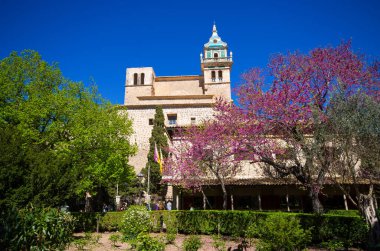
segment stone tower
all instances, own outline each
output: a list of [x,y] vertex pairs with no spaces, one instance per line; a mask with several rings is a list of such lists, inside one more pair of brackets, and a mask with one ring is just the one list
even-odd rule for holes
[[226,98],[231,99],[230,80],[230,73],[233,62],[232,59],[232,52],[229,52],[230,55],[228,57],[228,48],[227,43],[223,42],[219,35],[218,35],[215,23],[213,26],[212,35],[209,40],[204,46],[204,54],[200,54],[201,60],[201,68],[203,75],[206,92],[211,93],[218,96],[222,96]]

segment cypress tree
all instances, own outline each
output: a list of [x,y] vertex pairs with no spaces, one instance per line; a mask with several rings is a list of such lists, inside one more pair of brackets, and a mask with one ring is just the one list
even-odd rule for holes
[[157,106],[155,112],[154,123],[151,136],[149,140],[150,144],[150,147],[148,155],[148,160],[146,165],[142,172],[145,178],[145,185],[147,188],[148,166],[150,166],[150,194],[159,193],[161,188],[160,184],[162,176],[160,172],[160,168],[158,163],[154,159],[155,143],[159,152],[160,148],[162,153],[163,158],[167,158],[168,154],[167,149],[168,151],[168,140],[165,127],[164,121],[165,121],[162,107]]

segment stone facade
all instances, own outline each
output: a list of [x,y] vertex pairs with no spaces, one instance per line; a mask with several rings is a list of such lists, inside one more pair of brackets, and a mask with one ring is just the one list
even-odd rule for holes
[[149,149],[149,140],[153,126],[152,123],[155,113],[155,106],[162,106],[165,118],[165,123],[168,128],[173,127],[184,127],[194,124],[199,124],[204,120],[210,119],[213,115],[213,111],[212,107],[215,102],[216,98],[221,97],[231,102],[230,73],[232,62],[232,54],[227,58],[227,44],[221,40],[217,33],[216,27],[214,24],[211,38],[204,46],[204,52],[205,58],[201,53],[201,67],[202,71],[200,75],[170,76],[156,76],[152,67],[131,68],[127,68],[126,73],[124,105],[121,107],[120,114],[127,114],[132,119],[134,132],[132,139],[138,146],[138,154],[130,159],[130,164],[134,166],[136,173],[140,172],[145,166]]
[[[149,140],[153,127],[154,126],[149,124],[149,120],[154,118],[155,112],[155,104],[154,106],[138,107],[133,107],[121,110],[121,114],[127,113],[130,119],[132,119],[134,132],[131,138],[131,142],[135,142],[138,147],[138,151],[136,155],[130,158],[130,163],[135,169],[136,173],[140,172],[147,162],[147,155],[149,151]],[[183,127],[191,125],[191,123],[199,123],[203,120],[212,118],[213,111],[211,106],[172,106],[174,105],[166,106],[162,105],[165,118],[165,123],[167,127],[175,126],[179,126]],[[168,115],[177,114],[177,121],[176,125],[169,125]]]
[[[186,127],[192,124],[200,124],[204,120],[212,119],[213,113],[212,107],[216,99],[220,97],[231,102],[230,74],[232,65],[232,52],[228,53],[227,44],[220,39],[214,24],[211,38],[204,46],[204,51],[200,55],[201,75],[171,76],[156,76],[153,67],[127,68],[126,72],[124,105],[120,106],[120,114],[129,116],[132,120],[134,133],[131,139],[138,147],[137,155],[129,159],[137,174],[145,167],[146,163],[156,106],[162,106],[167,130],[178,127]],[[232,183],[226,184],[229,196],[228,208],[237,209],[296,210],[303,210],[310,206],[307,197],[307,191],[292,180],[275,181],[266,177],[260,164],[252,164],[248,161],[242,161],[240,171],[235,175]],[[188,194],[177,187],[168,186],[166,198],[173,200],[173,209],[187,209],[191,207],[200,208],[220,209],[222,204],[220,185],[212,182],[204,185],[204,193]],[[344,206],[346,210],[351,207],[341,193],[332,186],[325,185],[324,192],[330,195],[325,200],[336,208]],[[174,145],[177,139],[171,141]]]

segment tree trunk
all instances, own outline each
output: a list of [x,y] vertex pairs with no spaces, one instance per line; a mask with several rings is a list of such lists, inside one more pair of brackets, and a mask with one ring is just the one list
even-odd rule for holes
[[92,196],[91,196],[89,192],[86,192],[85,201],[85,212],[91,212],[92,210],[91,205],[91,201],[90,201]]
[[222,189],[223,195],[223,210],[227,210],[227,203],[228,199],[227,192],[224,182],[224,178],[220,177],[218,173],[214,172],[214,173],[216,177],[220,183]]
[[90,200],[87,196],[85,202],[85,212],[90,212],[91,211]]
[[226,189],[224,184],[222,184],[223,198],[223,210],[227,210],[227,204],[228,198]]
[[203,201],[204,205],[205,206],[203,206],[205,210],[207,208],[207,204],[211,210],[212,208],[212,206],[207,198],[206,194],[204,192],[203,187],[201,187],[201,192],[203,196],[204,202]]
[[315,187],[312,187],[309,192],[309,196],[310,196],[312,202],[312,206],[313,212],[319,214],[323,213],[323,206],[320,201],[319,198],[319,193],[320,189]]
[[358,197],[359,202],[358,204],[362,215],[363,215],[367,223],[370,228],[370,234],[369,239],[370,243],[375,245],[380,243],[380,225],[378,217],[377,217],[375,208],[374,201],[372,194],[367,195],[361,194],[359,194],[359,199]]

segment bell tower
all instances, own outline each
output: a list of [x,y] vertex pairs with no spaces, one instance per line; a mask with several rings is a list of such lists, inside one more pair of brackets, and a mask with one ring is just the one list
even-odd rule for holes
[[228,57],[228,48],[227,43],[223,42],[219,35],[218,35],[215,23],[213,26],[212,35],[209,40],[204,46],[204,54],[200,54],[201,63],[201,67],[204,78],[204,85],[213,84],[230,84],[230,75],[231,67],[233,63],[232,58],[232,52],[230,52]]

